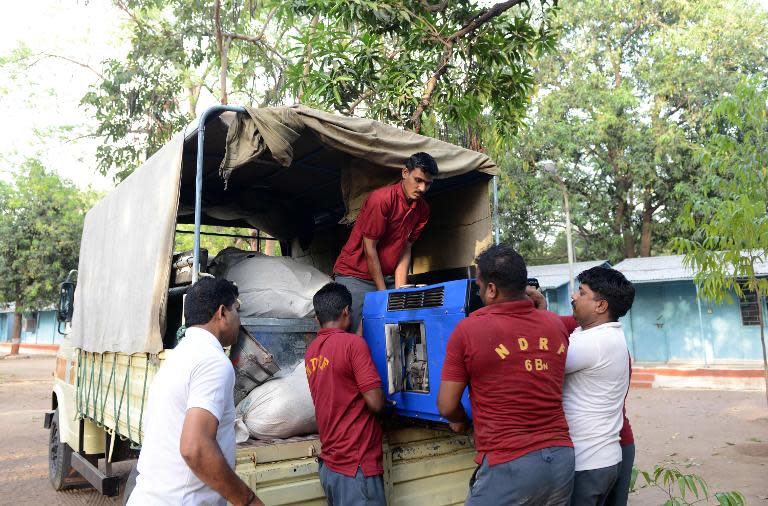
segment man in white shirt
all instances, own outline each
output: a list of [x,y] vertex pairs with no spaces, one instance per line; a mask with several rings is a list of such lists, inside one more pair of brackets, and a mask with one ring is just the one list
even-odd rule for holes
[[577,292],[572,295],[573,315],[579,326],[571,335],[566,362],[566,374],[563,393],[563,404],[575,453],[575,476],[571,504],[581,506],[602,504],[617,478],[622,457],[619,435],[623,422],[623,406],[629,383],[629,369],[628,350],[619,318],[628,312],[634,300],[635,288],[620,272],[610,268],[596,267],[580,273],[577,278],[580,284]]
[[227,501],[237,505],[263,505],[252,490],[234,472],[235,459],[234,408],[234,370],[222,347],[235,344],[240,328],[238,293],[237,286],[224,279],[202,278],[187,291],[184,312],[187,327],[185,337],[168,355],[150,387],[144,422],[144,439],[138,463],[136,485],[128,501],[131,506],[166,505],[226,505]]

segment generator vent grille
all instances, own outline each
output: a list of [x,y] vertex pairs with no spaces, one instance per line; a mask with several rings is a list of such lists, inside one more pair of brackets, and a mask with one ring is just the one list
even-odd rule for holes
[[391,292],[388,297],[387,311],[396,311],[418,309],[424,308],[441,307],[444,303],[444,286],[433,288],[425,290],[404,292],[404,291]]

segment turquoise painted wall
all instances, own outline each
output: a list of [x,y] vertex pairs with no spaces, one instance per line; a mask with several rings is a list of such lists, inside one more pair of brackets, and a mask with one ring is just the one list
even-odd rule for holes
[[[62,337],[57,331],[56,311],[52,310],[37,312],[37,324],[36,328],[21,332],[21,342],[29,344],[60,344]],[[13,328],[13,313],[0,313],[0,342],[10,341]],[[24,318],[30,318],[32,313],[24,313]]]
[[555,313],[563,315],[572,315],[572,309],[570,303],[570,296],[568,283],[555,289],[548,289],[543,292],[548,301],[548,308]]
[[[719,305],[697,300],[695,287],[692,281],[677,282],[636,284],[636,297],[631,311],[622,321],[630,349],[636,362],[684,362],[707,365],[738,361],[762,360],[759,326],[743,326],[738,303]],[[768,320],[768,312],[764,306],[764,314]]]
[[[743,361],[762,360],[759,326],[743,326],[738,303],[719,305],[697,300],[695,287],[692,281],[668,282],[635,284],[636,296],[631,311],[621,319],[629,348],[635,361],[641,363],[657,363],[680,362],[707,365]],[[571,315],[570,298],[568,285],[544,291],[550,310],[563,315]],[[764,321],[768,321],[768,308],[764,307]],[[700,319],[699,304],[702,310]]]

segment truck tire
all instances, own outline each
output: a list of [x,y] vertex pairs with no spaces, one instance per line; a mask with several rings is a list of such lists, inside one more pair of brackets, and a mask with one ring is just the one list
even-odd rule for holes
[[60,441],[59,428],[59,412],[56,408],[50,425],[48,455],[49,463],[49,479],[54,489],[58,491],[74,487],[82,484],[83,480],[80,476],[71,466],[71,461],[72,449],[65,443]]

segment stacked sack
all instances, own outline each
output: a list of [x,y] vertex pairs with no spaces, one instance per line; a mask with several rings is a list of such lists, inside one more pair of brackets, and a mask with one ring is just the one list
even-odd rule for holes
[[314,407],[306,375],[304,360],[292,367],[280,372],[271,379],[254,389],[237,405],[236,412],[237,419],[236,438],[238,443],[246,441],[249,436],[258,439],[282,439],[302,435],[316,433],[317,429]]

